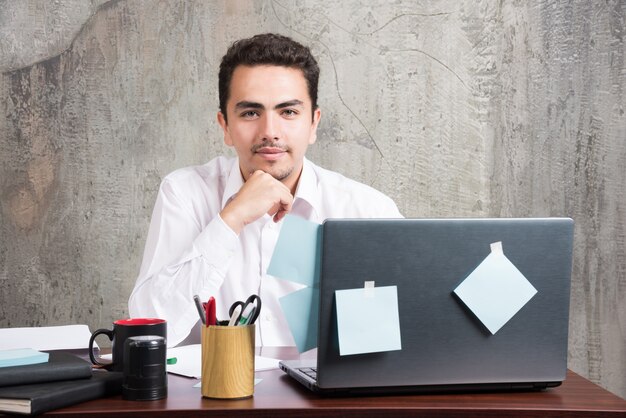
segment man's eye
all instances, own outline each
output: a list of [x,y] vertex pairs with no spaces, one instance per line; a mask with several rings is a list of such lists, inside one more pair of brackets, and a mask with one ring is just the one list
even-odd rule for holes
[[282,113],[283,113],[283,115],[290,117],[295,116],[299,113],[298,112],[292,109],[284,109]]
[[239,116],[246,118],[252,118],[258,116],[258,112],[254,111],[250,110],[252,111],[246,111],[240,114],[242,115]]

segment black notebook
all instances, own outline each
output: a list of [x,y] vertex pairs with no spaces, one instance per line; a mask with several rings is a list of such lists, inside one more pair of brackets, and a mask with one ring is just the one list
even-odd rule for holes
[[36,364],[19,366],[5,367],[0,368],[0,387],[21,385],[33,383],[39,383],[62,380],[69,380],[92,377],[92,367],[89,362],[74,355],[63,352],[51,352],[49,356],[48,362]]
[[5,412],[33,415],[98,398],[110,396],[121,393],[123,377],[122,372],[94,371],[92,378],[49,382],[0,388],[0,414]]

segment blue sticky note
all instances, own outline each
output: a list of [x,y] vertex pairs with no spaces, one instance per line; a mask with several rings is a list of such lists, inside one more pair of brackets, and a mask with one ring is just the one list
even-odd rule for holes
[[316,287],[319,281],[320,261],[319,246],[321,234],[321,225],[295,216],[287,215],[284,219],[278,239],[268,268],[267,273],[278,278],[303,284],[310,287]]
[[362,288],[335,291],[337,315],[337,323],[340,355],[348,355],[401,350],[401,338],[398,307],[397,286]]
[[287,320],[289,328],[291,332],[299,352],[309,351],[317,346],[318,317],[319,307],[319,290],[312,288],[304,288],[289,294],[279,299],[284,314]]
[[503,326],[538,292],[527,279],[503,253],[501,242],[491,244],[491,252],[469,276],[453,291],[476,316],[493,335]]
[[0,350],[0,367],[7,367],[46,363],[49,359],[49,354],[29,348],[19,349]]

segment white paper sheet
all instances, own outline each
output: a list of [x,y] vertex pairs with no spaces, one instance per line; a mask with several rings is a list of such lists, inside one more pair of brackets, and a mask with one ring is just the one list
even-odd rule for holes
[[[189,377],[200,378],[201,374],[201,344],[192,344],[194,345],[181,346],[167,349],[167,359],[175,357],[177,360],[176,364],[167,364],[167,370],[168,372]],[[255,356],[255,372],[274,369],[277,369],[279,360],[267,357]]]
[[[64,326],[38,327],[10,328],[0,328],[0,350],[23,348],[31,348],[35,350],[60,350],[81,349],[88,348],[91,333],[87,325],[68,325]],[[94,347],[98,346],[94,342]]]

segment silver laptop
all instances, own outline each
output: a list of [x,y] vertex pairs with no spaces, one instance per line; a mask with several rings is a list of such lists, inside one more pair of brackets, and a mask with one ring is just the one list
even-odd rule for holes
[[[534,390],[558,386],[565,379],[567,363],[568,323],[574,222],[568,218],[543,218],[539,219],[393,219],[327,220],[323,226],[321,249],[321,273],[317,361],[281,361],[281,369],[315,392],[347,394],[460,391]],[[401,350],[340,356],[335,291],[362,287],[367,279],[375,281],[375,286],[396,286],[401,340]],[[490,253],[490,244],[501,241],[504,254],[536,290],[536,294],[494,335],[454,291]]]

